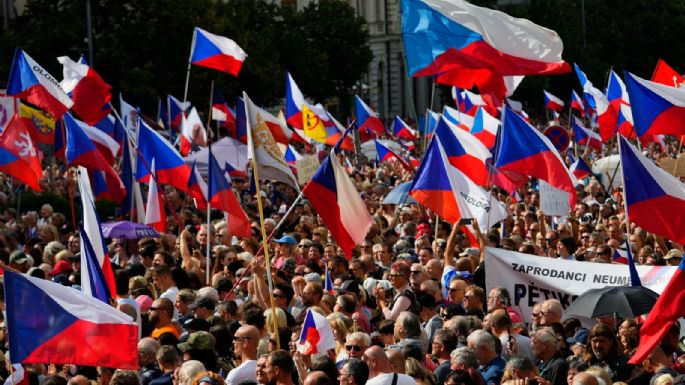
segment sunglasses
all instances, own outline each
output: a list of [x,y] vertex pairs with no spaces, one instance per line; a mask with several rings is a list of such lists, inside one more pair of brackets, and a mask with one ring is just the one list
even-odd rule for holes
[[346,345],[345,347],[347,351],[354,351],[359,352],[361,351],[361,347],[358,345]]
[[415,270],[410,272],[412,273],[410,274],[418,274],[422,273],[422,271]]

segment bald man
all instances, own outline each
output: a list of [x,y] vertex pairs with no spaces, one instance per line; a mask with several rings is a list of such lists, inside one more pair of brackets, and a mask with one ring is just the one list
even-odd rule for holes
[[326,374],[322,371],[313,371],[308,374],[304,380],[303,385],[323,385],[332,383]]
[[573,377],[573,381],[572,384],[575,385],[599,385],[597,378],[590,374],[588,373],[582,372],[577,374]]
[[68,385],[90,385],[90,381],[85,376],[81,375],[77,375],[73,377],[68,381]]
[[257,350],[260,339],[260,335],[259,331],[255,326],[249,325],[243,325],[235,333],[233,343],[235,354],[241,357],[241,365],[230,371],[226,379],[226,385],[236,385],[244,381],[257,381],[256,375],[257,363]]
[[[416,381],[410,376],[403,374],[393,373],[387,356],[384,350],[377,346],[372,346],[367,349],[362,357],[369,367],[369,378],[366,385],[389,385],[393,384],[400,385],[417,385]],[[397,376],[397,381],[393,381],[395,376]]]

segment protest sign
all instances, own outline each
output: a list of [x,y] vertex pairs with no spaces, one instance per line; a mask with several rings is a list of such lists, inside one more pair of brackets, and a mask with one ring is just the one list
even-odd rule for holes
[[[494,248],[487,247],[485,251],[486,287],[488,291],[496,287],[505,287],[512,297],[512,306],[526,322],[531,322],[532,307],[537,303],[554,298],[559,300],[565,310],[574,299],[588,290],[608,286],[617,286],[630,285],[630,275],[627,265],[617,264],[604,264],[554,259]],[[666,266],[637,266],[638,273],[644,286],[660,294],[678,267]]]
[[309,156],[303,156],[303,158],[296,161],[296,166],[298,173],[297,175],[299,184],[302,185],[306,184],[312,177],[316,172],[319,166],[319,158],[315,155],[311,155]]
[[565,191],[555,188],[543,180],[539,180],[540,208],[546,216],[567,216],[570,208],[569,203],[569,193]]

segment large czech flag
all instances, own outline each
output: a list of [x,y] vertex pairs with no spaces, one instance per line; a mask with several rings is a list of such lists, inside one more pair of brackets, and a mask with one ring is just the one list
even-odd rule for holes
[[685,216],[678,214],[685,212],[685,186],[676,178],[653,163],[637,151],[625,138],[620,137],[620,146],[621,164],[624,181],[624,192],[627,205],[629,220],[646,230],[678,243],[685,243]]
[[685,90],[642,79],[626,71],[624,75],[627,89],[629,95],[637,137],[662,134],[667,135],[685,135]]
[[571,207],[575,207],[577,197],[575,187],[577,180],[565,165],[561,157],[554,146],[549,140],[514,111],[508,107],[505,109],[495,165],[498,169],[506,174],[510,173],[529,176],[544,180],[556,188],[569,192],[569,202]]
[[348,259],[352,258],[352,249],[364,240],[372,221],[366,205],[360,196],[345,170],[341,165],[334,151],[331,151],[329,156],[325,159],[310,181],[305,185],[303,192],[321,218],[333,237],[341,248]]
[[239,45],[232,40],[228,38],[210,33],[200,28],[195,27],[193,38],[193,42],[191,58],[191,63],[194,65],[211,68],[237,76],[247,55]]
[[151,174],[150,167],[154,158],[156,165],[157,181],[161,184],[168,184],[182,191],[187,191],[188,187],[187,182],[190,176],[190,168],[171,144],[142,120],[139,120],[138,139],[138,158],[136,164],[136,178],[141,182],[148,182]]
[[4,279],[7,322],[10,345],[10,355],[12,363],[40,363],[71,364],[137,370],[139,366],[137,345],[138,339],[138,325],[132,318],[113,307],[83,292],[46,280],[23,275],[10,271],[5,271]]

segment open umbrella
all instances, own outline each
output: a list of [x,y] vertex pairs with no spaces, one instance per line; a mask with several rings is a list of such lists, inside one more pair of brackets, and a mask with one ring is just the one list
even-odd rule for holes
[[153,237],[157,238],[161,236],[156,230],[147,225],[128,221],[119,221],[115,222],[110,222],[102,223],[101,226],[104,238],[113,238],[138,239],[148,237]]
[[565,311],[565,315],[573,315],[592,318],[615,315],[624,318],[633,318],[650,312],[659,296],[656,292],[641,286],[607,286],[607,287],[596,289],[590,289],[577,298]]
[[381,203],[384,204],[415,204],[417,203],[412,197],[407,195],[411,187],[412,183],[411,181],[409,182],[405,182],[397,186],[386,195]]

